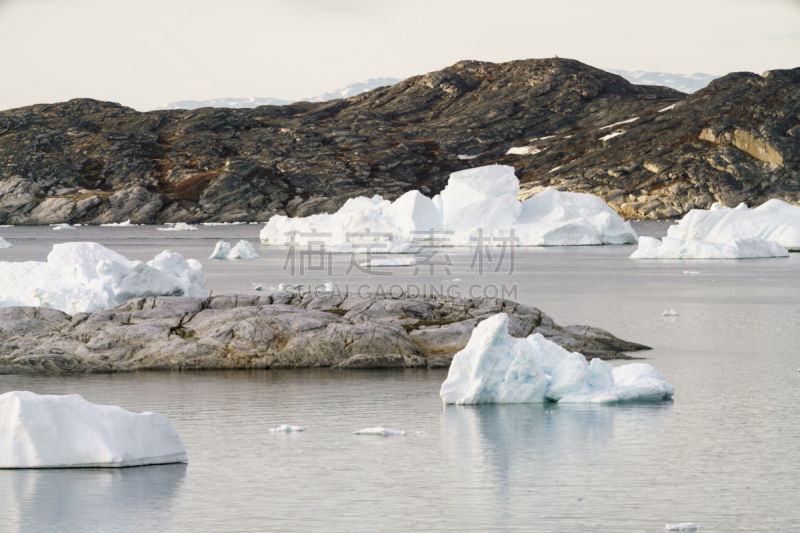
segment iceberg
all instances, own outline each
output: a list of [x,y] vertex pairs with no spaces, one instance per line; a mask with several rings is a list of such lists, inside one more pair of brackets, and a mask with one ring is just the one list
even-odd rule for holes
[[137,414],[116,406],[97,405],[87,401],[77,394],[65,396],[39,395],[32,392],[13,391],[0,395],[0,427],[5,428],[0,434],[0,468],[124,467],[182,462],[187,462],[186,448],[181,438],[166,418],[157,414],[148,412]]
[[720,243],[702,240],[684,240],[673,237],[667,236],[660,240],[650,237],[640,237],[638,249],[629,257],[633,259],[741,259],[783,257],[789,257],[788,250],[776,242],[762,239],[757,237],[736,239],[726,243]]
[[57,224],[53,226],[53,229],[57,231],[62,230],[73,230],[76,228],[66,223],[62,223],[64,224]]
[[281,425],[275,428],[270,428],[269,431],[271,433],[282,433],[301,432],[305,431],[305,427],[289,425],[285,424],[281,424]]
[[114,251],[92,242],[75,242],[54,245],[45,262],[0,262],[0,285],[3,289],[0,307],[17,306],[37,306],[53,308],[71,314],[109,309],[132,298],[148,296],[183,296],[206,297],[205,282],[201,263],[192,259],[186,260],[179,254],[165,250],[149,262],[131,261]]
[[209,259],[232,260],[244,259],[246,260],[255,259],[259,257],[255,251],[251,243],[242,239],[237,245],[232,248],[228,242],[222,241],[218,241]]
[[800,207],[776,199],[772,199],[753,209],[749,209],[744,203],[733,209],[716,204],[709,210],[694,209],[685,215],[679,222],[668,229],[668,236],[677,239],[707,241],[723,244],[727,244],[738,239],[760,238],[766,241],[773,241],[790,251],[800,251]]
[[100,224],[100,226],[105,227],[126,227],[137,226],[137,224],[135,224],[131,223],[130,219],[126,220],[127,221],[116,223],[108,223]]
[[514,403],[541,403],[547,401],[567,403],[608,403],[643,400],[647,401],[668,400],[674,395],[674,389],[658,371],[650,365],[637,363],[616,367],[597,358],[588,363],[582,354],[569,352],[537,333],[522,339],[512,338],[508,332],[508,317],[504,312],[484,320],[476,327],[466,347],[454,356],[446,379],[441,386],[440,394],[445,404]]
[[407,432],[400,430],[395,430],[384,427],[377,426],[356,431],[352,432],[357,435],[366,435],[389,436],[405,436]]
[[5,249],[12,248],[12,245],[7,241],[1,237],[0,238],[0,249]]
[[518,200],[520,186],[512,166],[490,165],[452,173],[443,192],[431,199],[416,191],[409,191],[392,203],[377,195],[371,198],[361,197],[349,199],[336,213],[297,218],[273,216],[259,233],[263,245],[316,246],[332,253],[414,253],[422,246],[450,245],[459,246],[542,246],[632,244],[638,242],[638,237],[630,225],[600,198],[589,194],[564,192],[549,188],[523,201]]
[[157,228],[157,231],[195,231],[199,228],[182,222],[179,222],[164,228]]
[[703,529],[703,526],[698,524],[692,523],[681,523],[677,524],[665,524],[665,531],[695,531]]
[[415,260],[412,258],[392,258],[388,259],[371,259],[365,263],[361,263],[360,266],[365,267],[378,267],[401,266],[412,266],[415,264]]

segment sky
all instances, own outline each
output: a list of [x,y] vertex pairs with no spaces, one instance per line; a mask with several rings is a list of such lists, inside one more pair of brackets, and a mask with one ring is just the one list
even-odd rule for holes
[[800,0],[364,0],[0,0],[0,110],[83,97],[114,101],[144,111],[172,101],[255,96],[290,100],[313,96],[354,82],[379,77],[402,78],[437,70],[466,59],[496,62],[555,56],[576,59],[596,67],[689,74],[696,72],[720,75],[735,71],[763,72],[770,69],[800,67]]

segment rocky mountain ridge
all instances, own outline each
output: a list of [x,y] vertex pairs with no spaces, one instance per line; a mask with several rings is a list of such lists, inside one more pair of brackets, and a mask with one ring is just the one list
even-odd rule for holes
[[515,166],[526,197],[546,186],[598,195],[627,218],[675,218],[695,207],[708,208],[713,203],[758,205],[772,197],[795,203],[800,199],[800,69],[726,75],[690,96],[664,87],[633,85],[622,78],[573,60],[553,58],[497,64],[469,61],[345,99],[249,109],[206,109],[140,112],[112,103],[83,99],[0,112],[0,224],[105,223],[131,219],[135,223],[265,221],[275,214],[298,216],[337,210],[348,198],[378,194],[391,199],[416,188],[429,196],[441,191],[452,171],[495,163]]

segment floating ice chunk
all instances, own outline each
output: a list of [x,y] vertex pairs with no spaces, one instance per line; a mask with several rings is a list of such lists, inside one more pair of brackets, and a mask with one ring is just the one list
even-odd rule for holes
[[12,245],[7,241],[1,237],[0,238],[0,249],[5,249],[12,248]]
[[427,431],[421,430],[416,432],[417,435],[422,435],[427,434]]
[[753,209],[731,209],[715,204],[711,210],[692,210],[681,219],[678,224],[669,227],[668,236],[685,240],[702,240],[725,244],[737,239],[759,238],[764,240],[776,242],[790,251],[800,251],[800,207],[776,199],[772,199]]
[[209,258],[211,259],[232,260],[243,259],[247,260],[259,258],[251,243],[242,239],[237,245],[231,248],[229,243],[222,241],[218,241],[213,252]]
[[351,199],[335,214],[321,214],[303,218],[272,217],[260,233],[262,245],[297,245],[324,244],[326,251],[333,253],[417,253],[421,246],[474,246],[478,244],[496,246],[541,246],[623,244],[636,243],[638,238],[628,222],[624,220],[600,198],[589,194],[563,192],[548,188],[522,202],[518,200],[519,182],[511,166],[490,165],[453,173],[441,194],[429,199],[416,191],[408,192],[393,203],[384,200],[380,197]]
[[440,395],[446,404],[513,403],[537,403],[545,401],[606,403],[642,400],[650,401],[670,399],[675,390],[655,368],[645,364],[631,364],[615,368],[595,357],[589,365],[582,354],[569,352],[537,333],[524,339],[515,339],[508,334],[508,316],[502,312],[482,322],[475,329],[466,347],[453,358],[448,375],[440,390]]
[[158,231],[195,231],[199,228],[182,222],[179,222],[164,228],[157,228]]
[[477,155],[470,155],[460,154],[457,156],[459,160],[470,160],[474,159],[478,157]]
[[698,271],[683,271],[683,274],[686,275],[696,275],[701,273]]
[[263,291],[267,290],[274,289],[274,287],[267,287],[264,285],[260,284],[256,284],[254,287],[254,290],[259,291]]
[[743,259],[781,257],[788,257],[789,253],[784,247],[777,243],[759,238],[748,238],[736,239],[728,243],[721,243],[698,240],[683,240],[673,237],[665,236],[660,240],[650,237],[641,237],[639,241],[639,247],[630,257],[634,259]]
[[50,307],[72,314],[80,312],[92,312],[113,307],[131,298],[149,296],[207,296],[201,263],[191,259],[186,262],[180,254],[164,251],[147,264],[137,261],[130,261],[123,256],[94,242],[55,244],[45,262],[0,262],[0,284],[3,288],[3,299],[0,306],[21,305]]
[[366,435],[389,436],[402,436],[406,435],[406,432],[401,430],[395,430],[384,427],[377,426],[356,431],[352,432],[357,435]]
[[14,225],[0,225],[0,228],[5,228],[14,227]]
[[66,223],[61,223],[63,224],[57,224],[53,226],[53,229],[57,231],[62,230],[73,230],[76,228]]
[[662,316],[669,317],[679,316],[677,312],[673,309],[669,310],[667,310],[662,313]]
[[239,225],[243,225],[247,223],[245,222],[203,222],[202,225],[207,226],[220,226]]
[[271,433],[284,433],[297,432],[301,432],[305,431],[305,427],[283,424],[275,428],[270,428],[269,431]]
[[666,524],[665,531],[696,531],[704,528],[703,526],[698,524],[692,523],[682,523],[678,524]]
[[601,141],[606,141],[621,135],[625,134],[627,132],[624,130],[619,130],[614,132],[613,132],[600,138]]
[[290,291],[299,291],[303,288],[303,284],[288,284],[282,283],[278,285],[278,290],[279,292]]
[[101,226],[106,227],[126,227],[135,226],[138,224],[132,224],[130,220],[131,219],[125,220],[127,221],[116,223],[109,223],[101,224]]
[[16,391],[0,395],[0,427],[6,428],[0,433],[0,468],[121,467],[182,462],[187,462],[185,445],[168,420],[160,415],[148,412],[136,414],[119,407],[92,404],[78,395],[56,396]]

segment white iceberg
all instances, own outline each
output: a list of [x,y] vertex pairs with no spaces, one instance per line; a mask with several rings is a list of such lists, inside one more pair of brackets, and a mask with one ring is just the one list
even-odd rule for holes
[[738,239],[758,238],[778,243],[789,251],[800,251],[800,207],[773,198],[752,210],[741,204],[736,208],[732,209],[716,204],[709,210],[694,209],[685,215],[679,222],[668,229],[668,236],[683,240],[699,240],[726,244]]
[[61,223],[63,224],[54,224],[53,229],[57,231],[64,230],[73,230],[76,228],[66,223]]
[[371,259],[365,263],[361,263],[360,266],[365,267],[378,267],[401,266],[413,266],[415,263],[415,259],[408,257],[404,257],[402,258],[376,259]]
[[138,225],[136,224],[131,223],[130,219],[126,220],[127,221],[116,223],[110,223],[100,224],[100,226],[105,227],[129,227]]
[[0,262],[0,285],[3,289],[0,307],[17,306],[42,306],[60,310],[70,314],[108,309],[132,298],[148,296],[186,296],[203,297],[207,296],[202,266],[198,261],[191,259],[187,261],[179,254],[165,250],[146,264],[139,261],[130,261],[123,256],[96,243],[88,242],[55,244],[45,262]]
[[282,433],[301,432],[305,431],[305,427],[283,424],[282,424],[275,428],[270,428],[269,431],[271,433]]
[[589,194],[563,192],[550,188],[519,202],[519,182],[511,166],[491,165],[453,173],[441,194],[429,199],[417,191],[408,192],[392,203],[379,196],[352,198],[335,214],[319,214],[301,218],[273,216],[259,234],[263,245],[278,245],[317,246],[333,253],[354,253],[366,251],[377,253],[414,253],[421,246],[453,245],[458,246],[545,246],[623,244],[637,243],[638,238],[632,227],[600,198]]
[[501,313],[481,322],[475,329],[466,347],[454,356],[447,377],[440,388],[440,395],[446,404],[510,403],[573,402],[607,403],[642,400],[663,400],[672,398],[674,389],[656,369],[646,364],[636,363],[614,368],[611,364],[596,358],[589,364],[581,353],[571,353],[537,333],[522,339],[512,338],[508,332],[508,315]]
[[673,237],[667,236],[660,240],[652,237],[640,237],[638,249],[629,257],[633,259],[744,259],[759,258],[788,257],[789,253],[784,247],[774,241],[770,241],[755,237],[736,239],[727,243],[722,243],[700,240],[684,240]]
[[259,258],[251,243],[242,239],[237,245],[231,248],[229,243],[224,241],[218,241],[209,259],[233,260],[243,259],[247,260]]
[[179,222],[164,228],[157,228],[157,231],[195,231],[199,228],[182,222]]
[[389,436],[402,436],[406,435],[406,432],[401,430],[395,430],[384,427],[377,426],[356,431],[352,432],[357,435],[366,435]]
[[673,309],[669,309],[671,310],[667,310],[662,313],[662,316],[668,317],[672,317],[679,316],[679,314]]
[[120,407],[91,404],[79,395],[57,396],[15,391],[0,395],[0,427],[5,428],[0,434],[0,468],[122,467],[183,462],[187,461],[185,445],[168,420],[160,415],[150,412],[135,414]]
[[7,241],[1,237],[0,238],[0,249],[5,249],[12,248],[12,245]]

